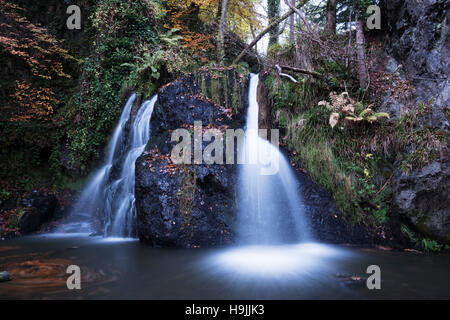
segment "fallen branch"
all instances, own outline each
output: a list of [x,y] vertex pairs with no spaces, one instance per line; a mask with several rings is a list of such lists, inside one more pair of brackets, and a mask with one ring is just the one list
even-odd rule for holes
[[393,174],[392,174],[382,187],[375,195],[374,197],[378,196],[387,186],[390,182],[393,176]]
[[[265,34],[269,32],[273,27],[282,22],[295,12],[295,11],[291,9],[282,16],[276,19],[267,27],[259,33],[253,41],[242,51],[232,63],[232,65],[236,65],[242,58],[248,50],[249,50],[258,42],[263,38]],[[300,0],[299,4],[295,7],[297,9],[301,8],[308,0]]]
[[276,70],[277,68],[278,74],[279,76],[283,76],[286,77],[292,81],[292,82],[297,83],[299,82],[296,79],[289,75],[284,73],[282,73],[282,71],[281,67],[277,64],[275,66]]
[[278,65],[274,66],[278,69],[279,68],[288,70],[294,72],[306,74],[310,75],[316,78],[324,78],[322,77],[324,76],[319,73],[312,71],[310,71],[293,67],[281,65],[281,66]]

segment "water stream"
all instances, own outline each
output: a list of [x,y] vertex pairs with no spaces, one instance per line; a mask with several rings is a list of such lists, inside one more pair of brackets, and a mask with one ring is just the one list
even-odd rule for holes
[[272,245],[286,243],[296,243],[311,240],[305,215],[303,203],[298,191],[298,183],[286,158],[274,144],[259,136],[258,131],[259,108],[257,100],[257,89],[259,81],[259,75],[251,75],[249,91],[249,104],[243,153],[247,160],[240,170],[239,201],[240,205],[239,220],[239,233],[242,243],[265,245]]
[[135,198],[134,194],[135,176],[135,161],[142,154],[149,139],[150,129],[150,121],[154,105],[157,100],[157,95],[153,96],[150,100],[144,101],[137,111],[132,124],[127,133],[127,126],[130,121],[132,107],[137,94],[132,94],[124,106],[121,116],[110,141],[104,165],[93,175],[74,207],[70,222],[57,231],[59,232],[74,233],[95,232],[91,223],[97,215],[104,221],[103,232],[104,236],[131,237],[135,236]]

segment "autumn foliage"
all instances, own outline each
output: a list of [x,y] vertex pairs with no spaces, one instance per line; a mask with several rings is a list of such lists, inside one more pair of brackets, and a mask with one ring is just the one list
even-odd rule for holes
[[12,101],[17,111],[9,120],[14,121],[46,120],[44,121],[52,120],[50,119],[54,112],[54,106],[60,102],[55,97],[54,91],[50,88],[38,87],[40,88],[33,88],[31,83],[27,81],[16,81],[15,92],[11,95]]
[[189,5],[184,4],[180,1],[172,0],[167,3],[168,10],[167,11],[167,15],[169,22],[165,27],[169,29],[177,29],[182,38],[182,45],[186,48],[194,51],[198,54],[202,55],[205,60],[204,54],[213,48],[213,43],[214,39],[211,39],[211,35],[205,34],[191,28],[192,24],[186,23],[185,19],[194,13],[198,13],[199,7],[193,3]]
[[[183,38],[183,45],[199,54],[206,53],[214,48],[216,41],[216,31],[219,18],[222,0],[170,0],[166,1],[168,22],[166,28],[173,29],[177,29]],[[250,33],[258,30],[262,26],[257,17],[255,6],[256,1],[252,0],[230,0],[228,5],[227,26],[227,32],[231,31],[241,39],[247,39]],[[203,25],[210,26],[209,30],[201,30],[196,23],[196,18]]]
[[64,62],[73,59],[61,45],[61,43],[44,28],[29,21],[23,14],[23,10],[17,5],[4,0],[0,0],[2,11],[0,17],[0,45],[2,59],[7,62],[5,71],[12,76],[9,85],[13,92],[6,96],[6,104],[3,108],[11,111],[9,121],[49,120],[58,101],[52,88],[50,81],[72,77],[64,71]]

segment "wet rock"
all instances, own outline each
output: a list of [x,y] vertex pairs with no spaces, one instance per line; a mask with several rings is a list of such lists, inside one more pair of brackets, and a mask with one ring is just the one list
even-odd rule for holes
[[390,73],[396,73],[399,68],[400,67],[398,63],[393,57],[389,57],[388,60],[388,61],[385,66],[385,70]]
[[0,272],[0,283],[3,282],[10,281],[12,280],[10,275],[9,272],[5,271],[1,271],[3,272]]
[[328,243],[361,245],[368,246],[372,246],[379,241],[373,233],[358,224],[353,224],[345,219],[336,204],[332,196],[326,190],[314,183],[310,177],[305,173],[301,172],[297,172],[297,177],[299,181],[299,191],[304,202],[304,211],[306,216],[310,223],[310,228],[315,239]]
[[[239,110],[228,100],[229,108],[217,104],[200,93],[212,93],[211,89],[202,87],[190,76],[175,81],[160,89],[151,120],[151,137],[145,152],[136,160],[136,183],[135,187],[137,218],[137,232],[141,241],[157,246],[189,248],[219,246],[231,243],[234,239],[232,227],[235,216],[235,200],[237,180],[237,165],[210,165],[206,164],[190,165],[174,165],[170,158],[173,147],[179,142],[171,142],[171,131],[181,128],[186,128],[192,132],[194,121],[201,121],[204,127],[208,126],[222,130],[226,128],[243,128],[245,120],[244,114],[246,107]],[[228,91],[240,93],[238,105],[246,106],[247,88],[247,79],[243,79],[241,88],[237,90],[231,86],[234,81],[227,83]],[[215,94],[225,95],[222,101],[225,103],[226,92],[219,91]],[[202,142],[202,151],[210,143]]]
[[[447,140],[450,128],[448,113],[450,106],[450,81],[448,77],[450,73],[450,2],[445,0],[430,0],[424,1],[404,0],[382,0],[381,4],[384,15],[386,38],[389,54],[395,58],[402,67],[406,79],[416,88],[412,103],[407,106],[412,112],[422,103],[426,103],[430,110],[428,114],[419,114],[419,125],[443,133]],[[450,244],[450,203],[448,194],[449,184],[449,163],[448,150],[444,148],[441,156],[422,169],[414,168],[408,173],[403,173],[400,168],[401,162],[395,163],[394,190],[395,209],[402,220],[407,222],[417,231],[426,236]],[[404,106],[403,102],[387,96],[383,104],[383,110],[391,113],[394,118],[400,115]],[[396,64],[392,62],[386,67],[393,70]]]
[[42,193],[35,191],[23,199],[23,204],[26,208],[25,212],[21,216],[19,222],[19,229],[22,234],[27,234],[32,233],[38,231],[45,222],[47,222],[53,218],[59,207],[58,200],[54,194],[46,193]]
[[433,116],[432,126],[443,129],[449,129],[449,122],[445,115],[445,109],[450,106],[450,81],[447,76],[450,72],[450,39],[449,35],[450,23],[450,4],[447,0],[425,1],[418,2],[413,0],[385,0],[381,2],[385,20],[386,36],[390,52],[402,65],[405,71],[407,79],[416,87],[416,98],[418,102],[431,102]]
[[392,121],[397,120],[399,119],[403,112],[402,112],[405,108],[404,104],[403,104],[396,99],[395,99],[391,97],[391,93],[389,92],[385,97],[383,102],[378,111],[381,112],[386,112],[390,115],[390,119],[388,119],[388,121]]
[[267,140],[271,140],[270,134],[270,130],[272,127],[272,103],[269,97],[269,90],[265,83],[266,80],[269,73],[264,72],[259,75],[259,80],[257,91],[257,100],[259,108],[259,126],[258,124],[259,129],[268,129],[269,131],[267,135]]
[[404,220],[408,221],[416,230],[429,237],[434,238],[446,243],[450,244],[450,197],[449,193],[450,177],[449,167],[447,163],[434,162],[420,170],[416,170],[408,174],[397,171],[394,180],[394,196],[396,208]]

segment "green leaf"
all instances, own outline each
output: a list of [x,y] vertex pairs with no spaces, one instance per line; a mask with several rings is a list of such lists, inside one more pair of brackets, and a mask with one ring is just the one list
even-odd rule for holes
[[359,116],[360,117],[362,118],[367,115],[372,113],[373,111],[372,109],[368,108],[364,110],[364,112],[363,110]]
[[390,116],[388,113],[382,112],[380,112],[373,115],[378,118],[388,118],[389,120]]
[[366,120],[370,122],[374,122],[378,119],[377,118],[376,116],[370,116],[366,117]]

